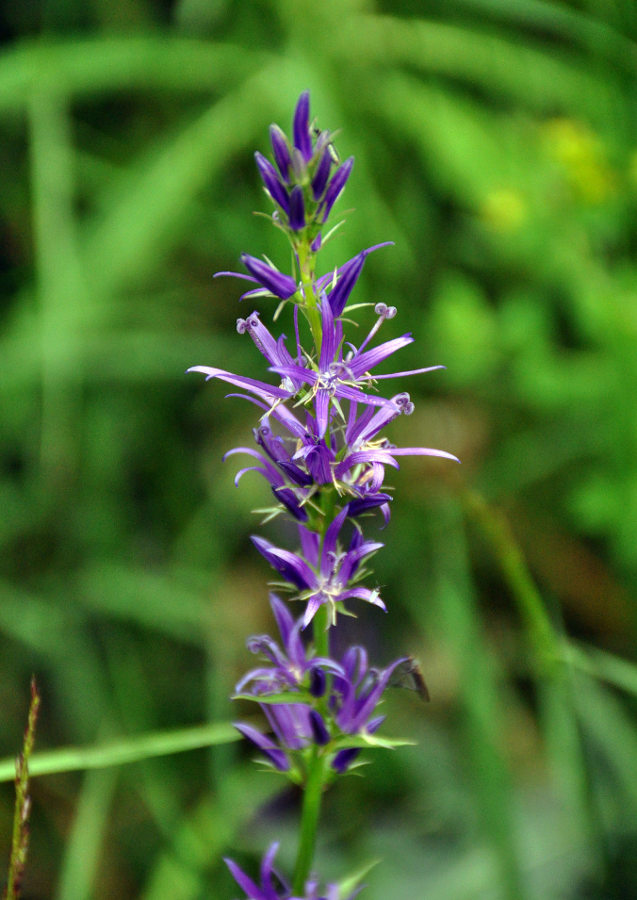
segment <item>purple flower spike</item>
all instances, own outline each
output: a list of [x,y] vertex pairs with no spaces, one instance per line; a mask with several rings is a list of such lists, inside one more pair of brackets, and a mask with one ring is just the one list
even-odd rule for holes
[[289,224],[291,229],[295,231],[301,231],[305,226],[305,209],[303,193],[303,189],[297,184],[291,191],[289,201]]
[[294,143],[295,147],[299,150],[305,162],[308,162],[312,156],[312,145],[311,134],[309,126],[309,92],[305,91],[300,96],[295,110],[293,126]]
[[326,221],[334,204],[343,190],[351,172],[354,164],[354,157],[349,157],[337,170],[330,182],[325,195],[322,205],[322,222]]
[[262,179],[272,199],[284,210],[286,214],[289,213],[289,202],[287,193],[281,184],[275,169],[269,161],[260,153],[256,151],[255,159]]
[[275,162],[284,181],[289,184],[289,170],[291,163],[291,159],[286,136],[280,128],[274,123],[270,128],[270,138]]
[[241,260],[252,276],[259,282],[269,291],[282,299],[287,299],[295,293],[297,286],[293,278],[283,274],[266,263],[253,256],[246,254],[241,254]]

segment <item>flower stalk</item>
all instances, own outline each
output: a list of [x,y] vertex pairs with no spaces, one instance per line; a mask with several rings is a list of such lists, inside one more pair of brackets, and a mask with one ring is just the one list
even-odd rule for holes
[[294,894],[300,895],[306,881],[310,874],[315,852],[320,814],[322,796],[325,784],[325,759],[320,747],[313,746],[308,769],[308,775],[303,794],[299,836],[299,844],[292,887]]
[[[341,615],[353,615],[351,601],[363,601],[387,611],[378,589],[368,585],[367,562],[384,545],[364,535],[369,518],[389,522],[392,493],[384,484],[386,467],[399,469],[402,456],[431,456],[457,461],[450,452],[424,447],[396,447],[381,433],[399,415],[410,415],[415,406],[405,391],[386,396],[379,386],[386,380],[433,372],[441,365],[374,375],[376,367],[414,341],[409,333],[377,343],[381,328],[396,316],[396,309],[381,302],[375,306],[376,321],[358,347],[346,338],[345,327],[351,320],[348,305],[368,255],[386,243],[366,248],[335,270],[317,276],[319,252],[334,230],[323,232],[352,171],[353,157],[340,164],[329,133],[311,125],[309,93],[303,92],[295,109],[292,140],[275,124],[270,129],[273,163],[257,152],[257,168],[273,207],[272,222],[289,239],[294,263],[290,276],[250,254],[240,257],[248,273],[223,272],[255,284],[241,298],[270,298],[294,305],[294,344],[272,333],[256,312],[237,322],[237,332],[250,337],[267,363],[267,380],[259,380],[201,364],[189,370],[229,384],[260,411],[254,432],[255,446],[234,447],[225,456],[246,455],[250,463],[236,473],[236,485],[248,472],[257,472],[269,484],[274,500],[265,520],[283,516],[296,525],[297,546],[281,548],[259,534],[252,537],[253,545],[277,574],[276,590],[288,595],[288,602],[271,593],[270,602],[280,637],[253,636],[247,646],[260,662],[238,681],[235,697],[258,704],[268,724],[267,733],[241,722],[235,726],[260,751],[265,765],[300,786],[303,792],[297,859],[291,886],[273,867],[277,843],[265,851],[258,885],[231,860],[225,862],[249,900],[351,900],[362,888],[329,884],[321,894],[313,870],[323,792],[356,764],[360,752],[371,747],[393,748],[407,742],[377,736],[385,717],[377,712],[393,673],[410,660],[401,657],[382,669],[370,666],[364,646],[351,646],[339,660],[331,656],[330,633]],[[303,317],[312,339],[308,348],[302,344]],[[289,600],[301,609],[297,618],[291,613]]]

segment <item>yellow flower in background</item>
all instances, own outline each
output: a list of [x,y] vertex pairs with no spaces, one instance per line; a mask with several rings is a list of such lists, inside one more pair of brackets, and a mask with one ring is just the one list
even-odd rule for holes
[[598,135],[586,124],[578,120],[565,118],[557,118],[549,121],[543,126],[544,147],[548,156],[560,164],[570,185],[580,200],[590,204],[598,204],[604,201],[615,191],[616,185],[615,176],[607,160],[606,147]]
[[503,233],[513,232],[518,230],[526,220],[528,213],[526,200],[521,191],[510,188],[496,188],[488,193],[483,202],[480,212],[481,219],[493,230]]

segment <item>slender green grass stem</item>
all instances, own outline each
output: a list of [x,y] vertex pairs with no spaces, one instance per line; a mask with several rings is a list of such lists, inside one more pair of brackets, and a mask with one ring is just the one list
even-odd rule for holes
[[18,900],[28,851],[29,833],[28,824],[31,800],[28,793],[29,781],[29,763],[35,740],[35,732],[40,702],[40,697],[34,678],[31,682],[31,698],[28,715],[28,722],[22,750],[16,761],[16,792],[10,860],[6,887],[2,896],[3,900]]
[[554,671],[561,654],[560,638],[556,633],[538,590],[529,571],[523,555],[512,533],[505,516],[498,510],[487,503],[482,496],[474,491],[466,492],[463,498],[465,509],[477,524],[488,542],[505,578],[527,628],[535,654],[536,662],[544,671],[547,667]]

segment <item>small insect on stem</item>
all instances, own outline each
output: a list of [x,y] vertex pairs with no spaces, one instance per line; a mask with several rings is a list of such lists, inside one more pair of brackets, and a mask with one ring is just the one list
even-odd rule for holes
[[391,686],[416,691],[423,702],[429,702],[431,698],[418,661],[413,657],[409,656],[401,665],[396,668],[391,682]]

